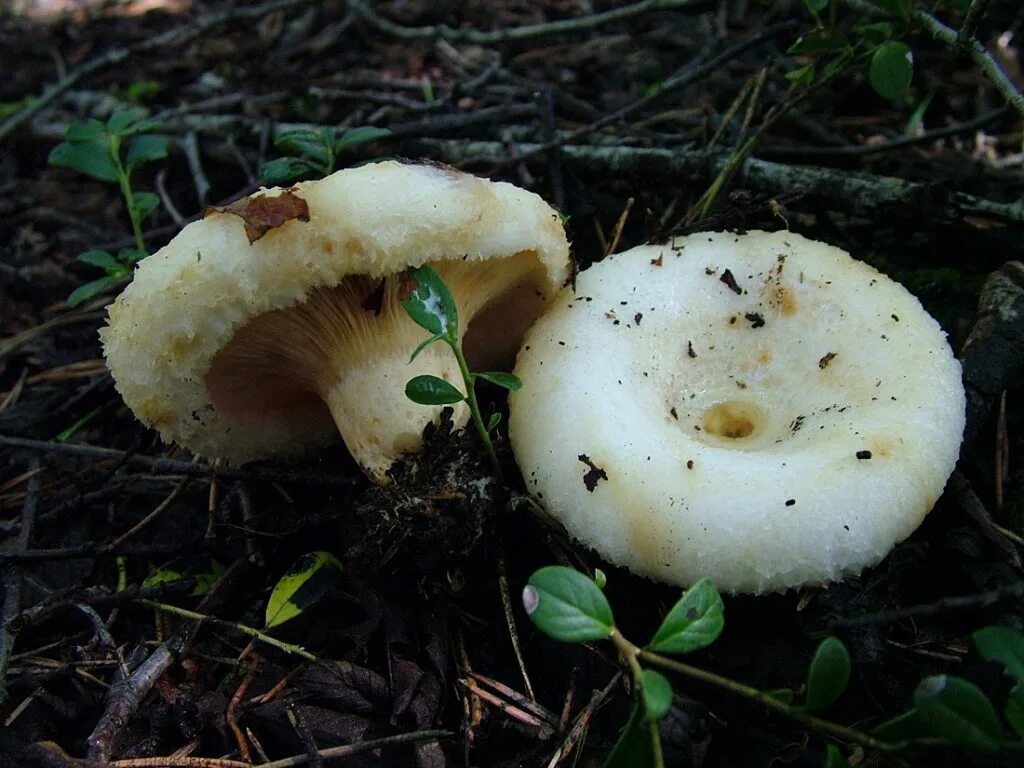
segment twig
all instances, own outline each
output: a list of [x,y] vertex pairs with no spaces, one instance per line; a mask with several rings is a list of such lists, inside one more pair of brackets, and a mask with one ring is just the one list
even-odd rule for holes
[[[4,680],[15,642],[16,626],[13,622],[20,612],[22,577],[14,563],[5,563],[0,566],[0,576],[4,585],[2,610],[0,610],[0,702],[6,700],[7,695]],[[20,529],[14,544],[16,550],[24,551],[30,542],[38,506],[41,486],[40,463],[38,458],[33,458],[30,462],[29,469],[32,473],[28,481],[25,500],[22,507]]]
[[498,578],[501,598],[506,621],[509,631],[510,639],[519,668],[524,681],[527,693],[532,701],[536,702],[536,696],[533,690],[521,650],[512,602],[510,595],[504,551],[498,557]]
[[123,460],[130,466],[144,467],[154,474],[167,474],[209,478],[215,475],[222,479],[272,480],[278,482],[317,485],[331,485],[348,486],[361,482],[361,478],[343,477],[328,474],[281,471],[259,471],[218,468],[199,463],[131,453],[126,459],[124,451],[79,443],[58,443],[54,441],[44,441],[0,435],[0,447],[20,448],[43,453],[57,452],[78,455],[96,459]]
[[574,142],[603,128],[618,122],[671,93],[686,87],[733,61],[742,53],[771,40],[796,26],[796,20],[788,20],[768,27],[729,47],[704,62],[699,56],[664,81],[659,89],[599,118],[588,125],[573,131],[564,137],[539,144],[528,151],[523,144],[518,147],[520,154],[516,160],[524,160]]
[[[1023,118],[1024,116],[1024,95],[1015,85],[999,64],[982,44],[974,36],[962,41],[957,31],[945,25],[934,16],[924,10],[914,10],[912,16],[934,39],[943,43],[954,51],[964,51],[979,69],[985,73],[996,89]],[[843,4],[868,16],[886,17],[890,15],[868,0],[842,0]]]
[[1010,587],[964,596],[943,598],[932,603],[924,604],[859,616],[837,619],[830,622],[826,629],[830,632],[838,628],[870,625],[882,625],[922,617],[968,610],[977,610],[987,608],[1002,602],[1024,599],[1024,583],[1019,583]]
[[244,678],[236,690],[230,701],[226,711],[226,719],[235,737],[239,752],[239,756],[247,763],[252,762],[248,742],[238,722],[237,715],[239,707],[254,679],[260,660],[259,655],[254,655],[252,662]]
[[177,498],[188,485],[189,479],[186,478],[179,482],[167,497],[151,512],[131,528],[113,541],[103,547],[107,550],[115,550],[119,548],[127,541],[141,531],[167,509]]
[[298,645],[285,642],[273,637],[258,629],[245,625],[225,620],[219,619],[204,613],[145,599],[140,599],[139,603],[163,612],[239,632],[247,635],[290,654],[297,655],[310,661],[318,661],[317,657]]
[[232,7],[225,11],[215,13],[197,21],[139,41],[129,46],[111,49],[77,67],[46,88],[40,96],[24,108],[0,123],[0,141],[4,140],[15,130],[84,78],[106,67],[122,63],[134,54],[177,44],[229,22],[252,20],[276,11],[283,11],[311,4],[316,0],[273,0],[262,5],[247,7]]
[[439,37],[450,42],[464,42],[486,45],[540,38],[564,33],[590,30],[603,25],[626,20],[657,11],[680,9],[698,4],[699,0],[646,0],[620,8],[577,18],[523,26],[498,29],[486,32],[470,29],[456,29],[443,24],[418,27],[407,27],[381,17],[362,0],[349,0],[349,4],[367,24],[384,33],[403,40]]
[[977,27],[987,10],[990,0],[972,0],[957,36],[958,42],[961,46],[969,46],[969,41],[974,38]]
[[833,147],[807,146],[765,147],[757,153],[766,157],[841,157],[862,156],[882,153],[916,145],[924,144],[943,138],[973,131],[1009,113],[1009,107],[1004,106],[963,122],[957,123],[911,136],[905,136],[875,144],[850,145]]
[[[801,708],[792,706],[771,696],[765,692],[711,672],[651,652],[638,649],[637,657],[647,663],[718,687],[748,699],[820,733],[826,733],[842,740],[859,744],[864,747],[886,753],[898,752],[913,744],[925,744],[925,740],[915,740],[911,742],[888,742],[877,739],[862,731],[819,718],[808,713]],[[944,744],[944,740],[938,740],[936,744]]]
[[[935,186],[865,173],[809,166],[792,166],[749,157],[736,171],[745,184],[772,194],[801,193],[826,200],[830,209],[877,215],[903,212],[920,221],[955,221],[970,213],[981,213],[1011,222],[1024,222],[1024,202],[1001,203],[958,192],[944,193]],[[607,177],[692,181],[696,178],[713,177],[727,165],[732,155],[727,152],[708,153],[683,148],[663,149],[617,146],[565,145],[561,149],[565,163]],[[464,142],[425,139],[407,142],[407,150],[458,166],[501,163],[508,155],[507,146],[497,142]],[[529,156],[543,150],[541,144],[519,144],[514,146],[521,155]]]
[[[110,759],[116,739],[155,683],[170,666],[189,642],[200,625],[196,623],[186,623],[181,625],[172,637],[156,649],[129,678],[110,688],[104,712],[88,739],[88,759],[102,762]],[[215,583],[199,605],[202,610],[215,610],[227,599],[227,594],[249,567],[244,559],[236,560]]]
[[969,446],[986,422],[992,406],[1004,391],[1018,381],[1024,373],[1024,262],[1010,261],[988,276],[979,296],[977,318],[960,353],[967,401],[967,413],[964,443]]
[[[452,732],[444,730],[423,730],[414,732],[393,735],[359,743],[321,749],[317,753],[320,758],[324,760],[346,757],[399,744],[433,741],[454,736]],[[107,768],[253,768],[250,762],[213,758],[173,757],[152,757],[115,760],[108,764]],[[260,764],[259,768],[292,768],[309,763],[309,756],[304,754]]]

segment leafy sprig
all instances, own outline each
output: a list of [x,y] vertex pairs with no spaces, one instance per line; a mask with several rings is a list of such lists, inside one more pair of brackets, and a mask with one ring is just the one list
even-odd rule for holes
[[116,255],[102,250],[87,251],[78,257],[80,261],[104,270],[105,276],[79,287],[67,299],[68,306],[76,306],[131,276],[134,265],[148,254],[142,231],[142,222],[159,207],[159,197],[151,192],[140,192],[133,188],[131,178],[134,171],[146,164],[167,158],[168,143],[165,137],[153,133],[162,127],[161,121],[146,117],[140,108],[115,112],[105,123],[95,119],[72,123],[65,132],[65,141],[53,148],[49,156],[50,165],[70,168],[96,180],[118,185],[130,218],[136,247],[119,251]]
[[861,18],[844,34],[831,19],[823,20],[821,15],[829,6],[831,0],[804,0],[804,4],[815,20],[816,27],[802,36],[788,49],[787,53],[811,57],[811,61],[788,72],[787,79],[809,87],[831,78],[855,62],[866,60],[868,64],[868,80],[873,90],[882,97],[894,101],[904,99],[909,93],[914,71],[912,50],[899,37],[906,32],[914,0],[877,0],[878,9],[891,17],[883,22],[869,18]]
[[[598,582],[573,569],[557,566],[539,569],[530,577],[523,593],[523,604],[532,622],[549,637],[566,642],[611,641],[629,669],[635,693],[634,706],[619,739],[605,763],[606,767],[664,768],[658,723],[669,711],[673,696],[672,683],[661,672],[670,672],[722,688],[756,702],[825,735],[888,754],[913,747],[958,746],[987,751],[1003,748],[1024,749],[1024,633],[1006,627],[989,627],[974,633],[974,644],[984,659],[1001,664],[1012,686],[1002,710],[1003,719],[1017,738],[1007,738],[996,707],[977,686],[965,679],[948,674],[923,679],[915,691],[913,709],[876,727],[869,733],[821,718],[817,713],[837,703],[849,685],[852,670],[849,652],[839,638],[827,637],[820,642],[809,665],[801,703],[793,689],[764,691],[667,657],[696,651],[712,644],[724,630],[724,605],[714,585],[705,578],[684,592],[645,646],[638,646],[623,636],[615,623],[613,612]],[[825,768],[848,764],[837,744],[826,743]]]
[[446,344],[455,356],[463,381],[465,393],[449,382],[439,377],[425,374],[413,377],[406,385],[405,394],[411,401],[425,405],[446,405],[465,402],[470,410],[472,420],[498,477],[502,477],[502,470],[490,436],[500,421],[499,413],[492,414],[485,426],[475,391],[476,381],[483,380],[511,391],[519,390],[523,383],[511,373],[493,371],[471,372],[461,348],[457,305],[450,291],[438,273],[427,265],[408,270],[416,286],[410,298],[401,303],[412,321],[432,335],[416,347],[410,358],[411,363],[427,348],[438,341]]
[[286,155],[263,164],[260,170],[260,179],[264,184],[280,186],[300,180],[325,176],[335,171],[338,155],[361,144],[372,142],[391,135],[391,130],[372,126],[360,126],[340,133],[330,126],[316,130],[304,128],[281,132],[274,140],[274,147]]
[[[228,628],[289,653],[316,662],[316,657],[301,646],[280,640],[268,634],[273,629],[298,616],[325,596],[335,584],[342,570],[342,564],[333,554],[323,551],[314,551],[301,556],[278,581],[273,589],[266,605],[264,625],[261,629],[208,616],[198,612],[148,599],[139,599],[140,603],[159,611]],[[142,586],[173,583],[185,579],[185,574],[172,565],[163,567],[148,576]],[[224,569],[217,563],[211,572],[195,574],[196,588],[194,595],[205,594]]]

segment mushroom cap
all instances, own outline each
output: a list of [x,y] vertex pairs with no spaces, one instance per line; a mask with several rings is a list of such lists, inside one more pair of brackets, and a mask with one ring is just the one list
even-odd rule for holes
[[515,370],[525,386],[510,397],[510,438],[527,486],[573,535],[611,561],[650,578],[686,586],[707,575],[725,591],[755,593],[835,580],[874,564],[917,527],[938,498],[956,462],[964,424],[965,402],[959,367],[937,323],[903,287],[839,249],[788,232],[703,233],[614,255],[578,275],[574,291],[566,287],[524,339]]
[[[244,399],[255,401],[263,377],[270,393],[253,410],[221,406],[211,392],[209,376],[219,353],[255,318],[277,317],[268,313],[296,308],[316,292],[329,313],[341,314],[330,291],[354,275],[371,287],[376,279],[427,263],[450,264],[457,272],[478,261],[486,274],[501,272],[493,260],[530,264],[531,291],[552,296],[568,274],[568,246],[559,216],[539,196],[506,183],[492,182],[448,168],[388,161],[340,171],[320,180],[301,183],[288,190],[265,189],[245,200],[299,198],[308,206],[308,220],[287,215],[251,243],[242,216],[219,210],[185,227],[168,245],[141,262],[132,282],[109,308],[109,325],[101,331],[107,362],[123,399],[143,422],[157,429],[165,440],[177,442],[204,457],[220,457],[235,463],[307,450],[336,438],[338,431],[324,403],[327,395],[306,382],[285,390],[279,381],[293,368],[306,365],[290,347],[345,345],[345,330],[306,329],[299,320],[277,351],[248,352],[249,357],[280,357],[278,369],[268,374],[268,359],[250,376],[241,369],[243,354],[231,359],[217,386],[254,378]],[[410,322],[398,307],[388,322],[401,323],[414,336],[392,343],[396,382],[353,381],[358,391],[337,409],[360,411],[360,399],[382,411],[370,420],[387,419],[393,412],[420,431],[438,411],[406,401],[403,384],[417,371],[406,367],[413,348],[428,335]],[[374,310],[347,308],[349,326],[373,325]],[[275,341],[264,322],[255,334],[266,346]],[[375,341],[363,339],[364,354],[375,354]],[[395,278],[390,292],[399,298],[399,278]],[[391,464],[388,455],[366,463]],[[388,424],[370,425],[386,435]]]

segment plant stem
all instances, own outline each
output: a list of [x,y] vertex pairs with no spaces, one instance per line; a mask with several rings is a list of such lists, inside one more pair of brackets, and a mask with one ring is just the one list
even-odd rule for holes
[[621,642],[633,648],[637,658],[650,664],[721,688],[756,702],[775,712],[817,731],[885,753],[895,753],[911,745],[946,744],[943,740],[919,740],[896,742],[881,741],[864,732],[813,716],[802,709],[779,700],[758,689],[702,669],[636,647],[623,638]]
[[139,599],[139,603],[162,612],[208,623],[218,626],[229,628],[250,636],[290,654],[297,655],[310,661],[318,661],[317,657],[299,646],[276,639],[260,630],[244,625],[216,618],[194,611],[146,599]]
[[146,248],[132,190],[129,173],[125,168],[120,157],[121,141],[121,136],[111,136],[110,151],[117,170],[119,186],[126,205],[131,222],[138,252],[146,253]]
[[502,469],[492,442],[484,424],[478,402],[475,393],[475,377],[469,370],[466,360],[457,341],[446,340],[455,355],[466,389],[466,402],[470,409],[473,422],[483,443],[494,470],[498,479],[503,481],[504,477]]

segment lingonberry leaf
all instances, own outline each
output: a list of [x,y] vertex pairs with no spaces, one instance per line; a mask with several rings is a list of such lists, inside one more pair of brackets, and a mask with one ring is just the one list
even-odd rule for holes
[[426,405],[443,405],[461,402],[465,399],[465,395],[452,384],[438,377],[430,375],[420,375],[411,379],[407,384],[405,390],[406,397],[417,404]]
[[827,637],[819,645],[809,666],[806,688],[805,707],[811,711],[820,710],[834,703],[841,695],[848,685],[851,673],[851,665],[849,653],[843,643],[836,637]]
[[571,568],[560,566],[549,566],[532,573],[523,592],[524,607],[531,620],[539,629],[552,638],[566,642],[594,641],[607,638],[614,629],[612,610],[603,593],[590,578]]
[[688,589],[668,613],[648,646],[650,650],[662,653],[682,654],[694,651],[711,644],[719,635],[724,627],[724,608],[720,595],[710,580],[702,579]]
[[942,737],[957,745],[983,750],[992,751],[998,749],[1002,741],[1002,729],[995,708],[981,690],[967,680],[952,675],[938,675],[926,678],[920,683],[914,693],[914,701],[920,720],[932,735]]

